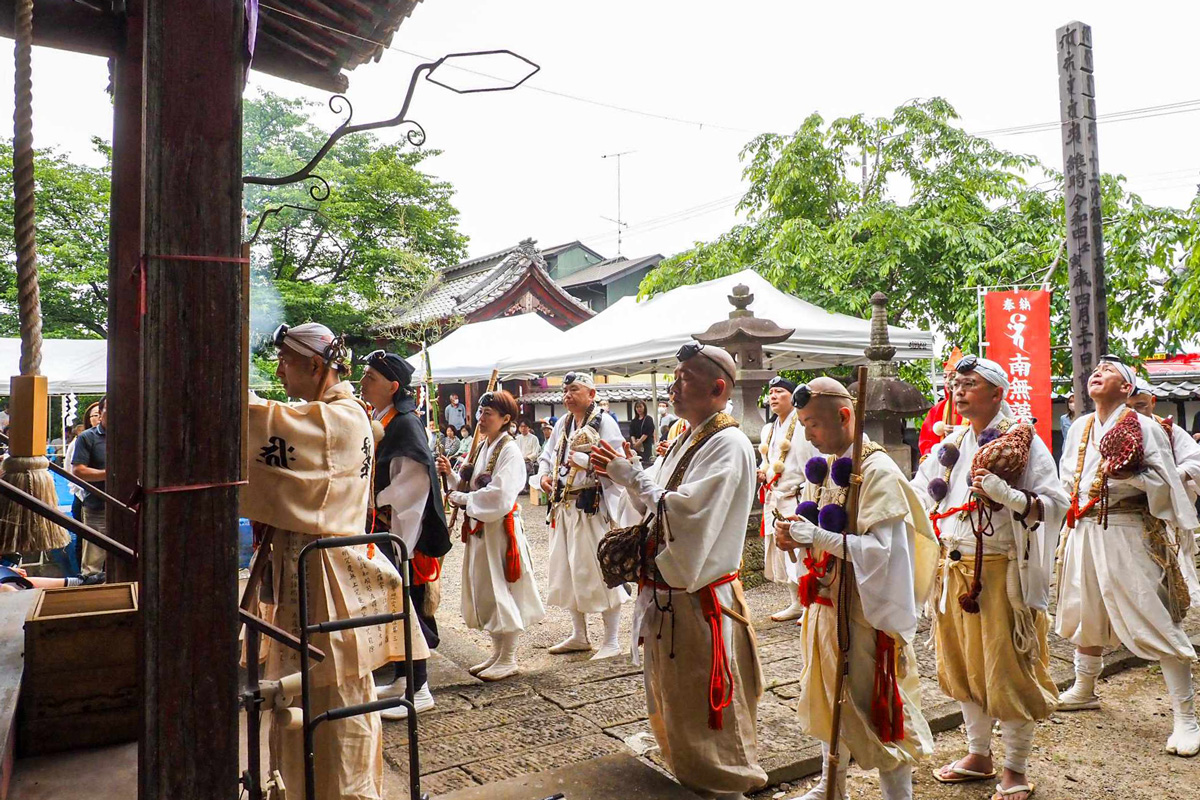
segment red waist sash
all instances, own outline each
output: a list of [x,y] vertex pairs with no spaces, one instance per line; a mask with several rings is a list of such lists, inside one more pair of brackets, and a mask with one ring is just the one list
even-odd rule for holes
[[[717,587],[731,583],[739,577],[737,572],[722,577],[700,589],[696,594],[709,627],[712,644],[708,703],[709,707],[708,727],[713,730],[723,730],[723,711],[732,704],[734,689],[734,678],[727,654],[722,622],[722,608],[716,592]],[[642,577],[641,586],[666,591],[686,592],[675,587]]]

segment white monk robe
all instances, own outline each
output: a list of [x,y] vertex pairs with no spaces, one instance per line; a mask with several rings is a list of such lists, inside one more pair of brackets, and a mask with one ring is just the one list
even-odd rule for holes
[[[796,584],[801,567],[775,546],[773,534],[775,521],[772,509],[785,518],[794,517],[805,482],[804,467],[815,452],[805,436],[803,426],[799,424],[797,412],[794,408],[786,419],[777,419],[763,428],[761,439],[767,450],[759,467],[768,478],[763,493],[763,521],[761,531],[765,539],[764,564],[764,576],[771,581]],[[786,440],[790,442],[785,455],[783,445]],[[782,472],[774,472],[777,465],[782,465]]]
[[[471,487],[464,512],[468,518],[484,523],[482,536],[472,535],[467,542],[463,560],[461,607],[464,620],[470,628],[494,634],[520,633],[541,620],[546,613],[535,582],[529,550],[519,507],[514,508],[527,476],[524,460],[518,447],[509,435],[501,435],[493,444],[482,441],[475,461]],[[505,562],[509,541],[505,518],[510,512],[521,569],[519,580],[511,583],[506,579]],[[500,449],[490,481],[486,487],[478,488],[478,478],[485,473],[496,447]],[[453,472],[447,479],[451,490],[468,491]]]
[[[569,489],[551,509],[551,528],[549,544],[547,601],[550,605],[581,613],[602,613],[618,607],[631,597],[624,587],[607,588],[600,570],[596,551],[603,536],[615,526],[623,489],[587,470],[587,454],[575,454],[575,459],[586,468],[577,471]],[[547,475],[558,481],[566,481],[566,469],[573,456],[569,445],[562,464],[557,463],[562,452],[563,437],[573,438],[578,431],[572,415],[568,413],[558,420],[539,458],[538,480]],[[609,413],[593,409],[599,420],[599,436],[619,453],[623,452],[624,439],[617,423]],[[598,512],[591,514],[576,508],[578,492],[599,485],[602,495]]]
[[[863,533],[845,537],[855,576],[849,619],[851,623],[847,703],[841,715],[841,740],[861,768],[888,771],[914,763],[933,752],[932,734],[921,711],[920,683],[913,641],[916,635],[918,612],[932,586],[938,547],[921,503],[894,461],[882,450],[863,457],[858,529]],[[811,604],[802,619],[803,665],[798,711],[803,731],[828,744],[832,734],[832,715],[839,657],[836,602],[836,558],[831,557],[827,575],[820,579],[819,600]],[[884,743],[871,715],[877,675],[878,632],[894,640],[895,677],[903,708],[903,738]],[[827,502],[837,491],[830,474],[825,480],[824,498]],[[819,502],[816,487],[810,484],[805,498]],[[810,554],[818,560],[825,552],[815,548]],[[840,456],[851,457],[852,447]]]
[[[1195,650],[1181,625],[1172,621],[1164,585],[1164,570],[1154,562],[1146,546],[1146,522],[1141,511],[1113,509],[1120,503],[1140,502],[1143,495],[1149,514],[1167,524],[1167,536],[1173,545],[1176,530],[1193,531],[1198,525],[1194,508],[1178,476],[1167,435],[1157,421],[1138,415],[1143,437],[1143,470],[1129,479],[1108,478],[1109,512],[1107,530],[1101,526],[1097,507],[1077,521],[1073,530],[1065,529],[1061,557],[1056,632],[1079,647],[1124,645],[1138,657],[1148,660],[1175,659],[1194,660]],[[1120,408],[1105,421],[1096,420],[1091,427],[1079,481],[1078,505],[1083,508],[1102,459],[1098,447],[1102,438],[1129,409]],[[1094,414],[1088,414],[1072,423],[1063,447],[1059,471],[1065,490],[1070,493],[1075,485],[1078,460],[1083,434]],[[1195,571],[1183,563],[1190,548],[1180,547],[1181,569],[1190,591],[1193,608],[1200,603],[1200,588],[1195,581]]]
[[[1034,493],[1041,499],[1043,516],[1032,531],[1016,520],[1012,511],[1002,507],[991,514],[992,533],[984,538],[984,560],[979,614],[967,614],[957,600],[971,589],[976,553],[973,521],[960,511],[935,523],[940,532],[941,554],[933,599],[936,629],[938,677],[941,690],[956,701],[977,703],[993,720],[1038,720],[1047,718],[1057,705],[1057,690],[1049,673],[1048,604],[1058,536],[1068,503],[1053,456],[1040,437],[1034,434],[1027,468],[1013,487]],[[934,447],[911,482],[929,513],[946,514],[976,499],[967,480],[979,445],[973,427],[966,423]],[[948,495],[938,504],[928,494],[929,482],[939,478],[948,481]],[[955,445],[960,453],[950,472],[938,461],[947,444]],[[1006,417],[999,413],[986,427],[997,428]]]
[[[1200,491],[1200,444],[1184,429],[1177,424],[1169,424],[1173,455],[1180,479],[1193,506]],[[1196,530],[1187,531],[1178,537],[1180,552],[1180,565],[1190,585],[1200,585],[1200,580],[1196,573],[1195,558],[1197,549]],[[1200,598],[1193,596],[1193,603],[1200,603]]]
[[[757,762],[756,718],[764,684],[753,630],[720,613],[720,629],[733,682],[731,704],[721,712],[721,729],[710,729],[710,687],[713,640],[704,606],[713,599],[747,619],[749,614],[739,579],[708,589],[711,584],[738,573],[755,486],[755,457],[752,443],[734,426],[717,432],[701,445],[676,490],[665,496],[667,527],[674,541],[665,536],[655,560],[659,579],[673,591],[644,584],[639,591],[634,617],[632,651],[636,661],[638,638],[645,644],[644,672],[649,720],[664,760],[682,785],[699,792],[722,793],[748,792],[766,784],[766,775]],[[641,514],[654,510],[671,476],[700,426],[683,436],[645,472],[633,463],[627,498]]]
[[[241,514],[274,528],[267,607],[262,614],[287,632],[299,635],[298,556],[302,547],[320,537],[362,534],[370,500],[374,447],[371,426],[348,381],[332,386],[319,401],[293,405],[251,397],[248,410],[249,485],[242,491]],[[309,623],[359,616],[400,611],[400,575],[379,549],[360,546],[316,551],[305,557]],[[391,660],[403,658],[403,638],[399,623],[311,636],[311,643],[325,652],[325,661],[311,664],[312,714],[377,699],[371,672]],[[316,734],[316,796],[369,800],[382,797],[382,748],[380,716],[376,713],[323,724]],[[303,731],[285,729],[272,723],[270,744],[271,768],[280,770],[289,795],[304,796]],[[299,653],[266,638],[263,678],[275,680],[299,671]],[[425,640],[418,632],[413,638],[413,658],[428,658]]]

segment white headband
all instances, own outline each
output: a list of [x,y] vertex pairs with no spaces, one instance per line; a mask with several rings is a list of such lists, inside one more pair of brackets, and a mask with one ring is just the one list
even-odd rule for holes
[[579,384],[591,389],[595,388],[594,378],[590,373],[579,371],[573,371],[567,373],[564,378],[563,387],[575,384]]
[[1010,385],[1008,375],[999,363],[985,358],[977,358],[973,370],[992,385],[997,386],[1007,391]]

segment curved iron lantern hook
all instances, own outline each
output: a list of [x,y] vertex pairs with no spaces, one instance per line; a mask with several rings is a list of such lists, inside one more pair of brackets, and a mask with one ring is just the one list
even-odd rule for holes
[[[469,94],[512,90],[519,87],[541,70],[538,64],[508,49],[498,49],[448,54],[434,61],[420,64],[413,71],[403,103],[398,113],[392,118],[368,123],[352,124],[353,107],[348,98],[340,94],[330,97],[329,106],[334,113],[346,112],[347,116],[305,166],[291,174],[277,177],[251,175],[243,177],[243,184],[274,186],[284,185],[314,178],[322,185],[309,188],[310,196],[319,202],[328,198],[330,191],[328,182],[312,173],[340,138],[346,135],[407,124],[413,127],[404,136],[412,146],[421,146],[426,140],[425,130],[417,121],[406,118],[418,81],[422,75],[430,82],[459,94]],[[525,76],[510,85],[462,89],[434,78],[432,73],[448,60],[489,55],[508,55],[520,60],[532,68]]]

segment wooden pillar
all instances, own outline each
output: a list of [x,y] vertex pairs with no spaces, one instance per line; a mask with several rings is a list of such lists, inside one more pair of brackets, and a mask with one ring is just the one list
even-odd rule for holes
[[1068,282],[1074,388],[1078,414],[1090,412],[1094,407],[1087,391],[1087,380],[1102,355],[1107,352],[1107,315],[1103,249],[1101,187],[1098,154],[1094,72],[1091,27],[1075,20],[1057,30],[1057,42],[1066,211],[1066,239],[1068,258]]
[[[112,401],[108,405],[108,449],[106,491],[124,501],[131,496],[140,478],[141,438],[140,342],[138,281],[136,271],[142,248],[142,137],[143,5],[141,0],[126,0],[126,33],[120,53],[113,59],[112,76],[114,103],[110,220],[107,391]],[[135,517],[110,506],[107,510],[107,532],[112,538],[137,550],[138,523]],[[107,559],[108,580],[116,582],[136,580],[136,571],[125,559]]]
[[[141,519],[140,577],[144,657],[143,727],[139,757],[139,797],[143,800],[228,800],[238,794],[236,554],[238,487],[244,442],[241,424],[247,363],[242,356],[242,325],[249,308],[241,258],[241,97],[244,74],[242,2],[181,0],[145,0],[143,253],[145,257],[146,312],[142,320],[142,442],[144,498]],[[162,256],[208,256],[200,260],[173,260]]]

